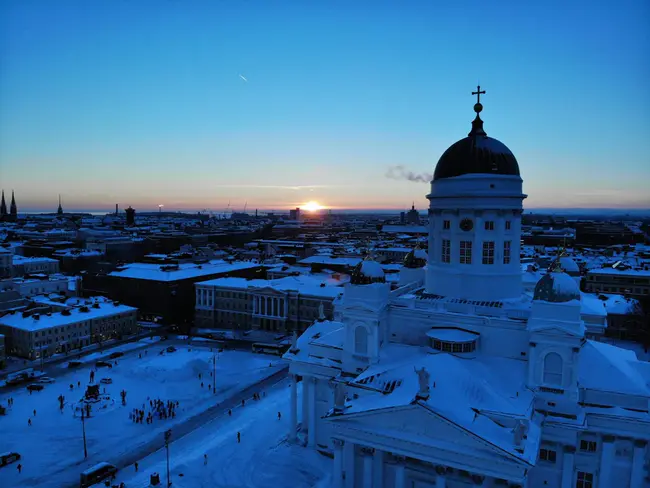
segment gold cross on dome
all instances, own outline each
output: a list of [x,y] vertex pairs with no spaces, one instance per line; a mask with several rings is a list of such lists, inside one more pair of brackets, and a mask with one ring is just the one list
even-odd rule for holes
[[481,91],[480,86],[479,84],[477,87],[477,91],[473,92],[472,91],[472,95],[477,95],[477,103],[480,103],[480,95],[482,94],[486,94],[486,92],[485,90]]

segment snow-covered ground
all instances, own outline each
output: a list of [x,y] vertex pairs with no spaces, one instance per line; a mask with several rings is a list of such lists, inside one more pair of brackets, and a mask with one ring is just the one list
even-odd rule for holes
[[[162,444],[163,431],[170,428],[179,432],[189,432],[220,413],[215,406],[228,398],[285,368],[280,359],[238,351],[228,351],[218,354],[216,369],[217,395],[210,390],[213,353],[208,345],[194,346],[174,344],[179,350],[159,355],[171,342],[163,342],[143,350],[127,352],[112,369],[98,368],[95,379],[110,377],[114,383],[100,386],[116,401],[105,410],[95,411],[85,423],[88,452],[88,459],[84,460],[81,420],[73,415],[73,405],[82,397],[94,363],[86,364],[77,369],[63,370],[56,377],[56,383],[47,385],[43,391],[31,394],[24,388],[0,394],[0,404],[7,405],[7,397],[13,397],[14,403],[5,416],[0,416],[0,452],[15,451],[21,453],[22,475],[17,472],[17,463],[0,468],[0,486],[4,488],[15,487],[61,487],[78,485],[80,472],[101,461],[107,461],[121,467],[153,452]],[[135,424],[129,418],[129,412],[136,407],[149,409],[149,398],[179,401],[175,419],[154,420],[153,424]],[[123,388],[127,393],[127,406],[121,406],[120,392]],[[61,412],[57,398],[61,393],[65,398],[65,408]]]
[[[224,409],[219,416],[196,430],[170,444],[170,479],[174,488],[232,488],[236,487],[257,488],[304,488],[331,485],[328,481],[332,467],[332,460],[312,449],[287,442],[289,411],[289,382],[285,378],[272,387],[264,390],[265,396],[258,400],[251,400],[232,410],[232,417]],[[149,475],[155,472],[160,474],[162,487],[166,482],[166,451],[162,448],[140,461],[137,474],[133,465],[126,467],[118,473],[116,481],[125,483],[128,488],[145,488],[149,486]],[[237,432],[241,433],[241,443],[237,443]],[[207,464],[204,464],[204,454],[207,454]],[[279,411],[282,415],[279,421],[277,416]]]

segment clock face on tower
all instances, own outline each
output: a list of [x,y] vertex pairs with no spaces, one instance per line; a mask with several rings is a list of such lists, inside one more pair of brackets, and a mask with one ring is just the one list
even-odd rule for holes
[[466,231],[466,232],[472,230],[473,226],[473,221],[470,219],[466,218],[462,220],[461,221],[459,225],[461,230]]

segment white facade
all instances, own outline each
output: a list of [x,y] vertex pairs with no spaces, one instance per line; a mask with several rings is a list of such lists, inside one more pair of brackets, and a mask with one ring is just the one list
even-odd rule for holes
[[[345,287],[343,298],[335,301],[335,321],[315,322],[286,354],[292,376],[290,439],[334,455],[332,488],[449,488],[479,486],[589,488],[650,487],[650,434],[650,364],[638,360],[633,352],[587,339],[581,295],[574,280],[558,268],[546,274],[535,287],[535,298],[522,292],[520,254],[522,179],[516,174],[469,173],[433,180],[430,201],[429,257],[424,287],[418,270],[412,270],[413,281],[393,291],[376,276],[365,275]],[[298,382],[302,382],[302,399],[299,395]]]

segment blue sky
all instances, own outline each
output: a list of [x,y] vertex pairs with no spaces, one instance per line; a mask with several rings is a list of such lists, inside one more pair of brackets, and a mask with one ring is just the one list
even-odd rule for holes
[[428,184],[386,178],[388,168],[398,164],[418,173],[431,173],[444,149],[469,132],[477,80],[486,91],[483,116],[487,133],[508,145],[520,163],[528,207],[650,207],[650,5],[647,1],[447,2],[392,2],[370,1],[192,1],[168,0],[56,1],[4,0],[0,7],[0,187],[15,190],[21,210],[55,208],[59,192],[67,209],[109,209],[116,203],[145,210],[164,204],[167,209],[222,209],[230,202],[236,208],[282,209],[313,200],[334,208],[382,208],[425,207]]

